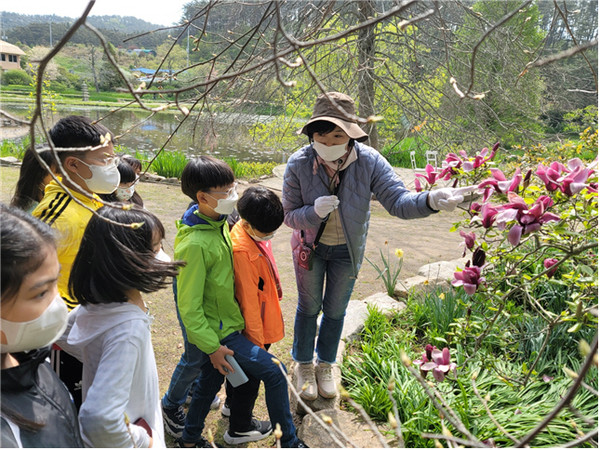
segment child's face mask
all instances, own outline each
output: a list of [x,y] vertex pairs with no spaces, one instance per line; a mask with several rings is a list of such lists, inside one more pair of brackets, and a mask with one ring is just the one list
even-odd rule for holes
[[263,242],[271,240],[275,235],[275,232],[266,235],[261,237],[257,236],[254,230],[250,225],[247,229],[248,233],[253,240],[257,242]]
[[135,184],[132,185],[128,187],[119,187],[115,190],[115,194],[116,198],[120,201],[129,201],[133,195],[135,191]]
[[112,158],[104,165],[89,164],[78,158],[77,159],[82,163],[88,167],[92,175],[90,178],[86,179],[77,173],[77,174],[85,183],[90,191],[97,194],[108,194],[113,193],[120,183],[120,174],[117,168],[118,158]]
[[7,343],[0,344],[1,349],[1,353],[14,353],[32,350],[45,347],[56,341],[63,333],[67,326],[67,322],[68,310],[60,295],[57,295],[40,316],[32,320],[24,322],[17,322],[1,319],[1,329],[5,336]]
[[223,215],[228,215],[232,213],[237,203],[239,197],[237,193],[235,188],[237,183],[227,192],[227,197],[224,199],[218,199],[211,195],[212,194],[207,193],[210,197],[217,201],[217,207],[213,208],[216,213]]

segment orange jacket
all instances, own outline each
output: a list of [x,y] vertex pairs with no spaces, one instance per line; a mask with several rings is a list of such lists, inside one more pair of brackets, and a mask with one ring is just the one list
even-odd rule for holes
[[[268,259],[260,250],[253,239],[248,235],[242,226],[239,220],[231,231],[231,236],[233,247],[234,270],[235,280],[235,296],[240,306],[245,322],[245,327],[243,334],[252,342],[262,348],[266,344],[274,343],[284,338],[284,324],[273,269]],[[267,248],[271,252],[270,242]]]

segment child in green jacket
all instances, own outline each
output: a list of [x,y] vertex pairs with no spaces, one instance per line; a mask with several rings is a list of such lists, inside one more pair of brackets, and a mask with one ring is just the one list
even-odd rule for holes
[[[241,333],[245,325],[239,306],[234,297],[234,285],[232,245],[227,224],[227,215],[232,213],[238,197],[233,172],[227,164],[209,156],[201,156],[188,163],[182,174],[182,191],[197,203],[187,211],[177,225],[174,258],[188,262],[177,277],[177,305],[186,333],[184,343],[188,361],[185,370],[179,366],[175,369],[168,392],[163,399],[163,413],[168,427],[181,418],[178,410],[167,408],[171,404],[180,404],[178,396],[184,396],[190,383],[197,377],[197,387],[194,391],[181,437],[178,442],[181,447],[211,446],[202,436],[205,420],[215,395],[220,389],[226,373],[235,371],[224,357],[231,354],[249,378],[262,380],[265,386],[267,406],[271,422],[262,422],[252,418],[253,399],[236,396],[230,405],[230,427],[226,435],[237,444],[259,440],[269,435],[276,422],[280,424],[283,433],[281,447],[307,447],[297,437],[290,410],[286,377],[272,360],[273,356],[247,339]],[[189,378],[186,383],[181,383],[181,375]]]

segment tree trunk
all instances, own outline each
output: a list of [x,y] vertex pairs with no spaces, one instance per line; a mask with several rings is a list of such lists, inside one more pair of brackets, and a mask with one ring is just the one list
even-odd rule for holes
[[100,91],[96,72],[95,61],[95,47],[91,45],[91,65],[93,78],[96,91],[98,94]]
[[[358,73],[358,94],[359,106],[358,111],[360,117],[366,118],[375,114],[374,106],[375,96],[374,74],[375,40],[374,26],[370,26],[359,30],[358,49],[358,58],[359,62]],[[375,0],[362,0],[358,2],[358,13],[360,22],[363,22],[375,16]],[[378,147],[378,135],[376,123],[372,123],[361,126],[369,136],[368,144],[377,149]]]

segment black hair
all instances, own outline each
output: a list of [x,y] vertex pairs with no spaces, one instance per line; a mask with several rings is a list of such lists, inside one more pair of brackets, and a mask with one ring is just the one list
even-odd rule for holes
[[[306,125],[306,133],[309,139],[309,143],[313,143],[313,136],[315,133],[320,134],[326,134],[331,132],[338,126],[332,122],[325,120],[319,120]],[[354,147],[355,138],[350,138],[348,146],[350,147]]]
[[1,267],[0,286],[1,298],[3,302],[12,299],[18,292],[25,276],[41,267],[48,254],[44,249],[56,249],[53,230],[47,225],[36,218],[16,207],[13,207],[0,203],[0,252]]
[[122,157],[121,155],[121,160],[130,165],[134,170],[135,171],[141,171],[142,169],[142,163],[136,158],[130,155],[123,155]]
[[181,181],[181,188],[183,193],[189,197],[195,202],[197,202],[197,197],[196,195],[198,191],[206,192],[213,188],[230,185],[234,182],[235,178],[233,171],[228,164],[223,161],[210,156],[200,156],[189,161],[182,172]]
[[[44,195],[44,187],[45,189],[44,179],[49,173],[39,162],[35,155],[36,150],[30,148],[25,153],[22,161],[18,180],[16,185],[15,192],[11,200],[10,205],[28,211],[34,203],[40,202]],[[40,157],[50,168],[55,173],[58,167],[53,155],[50,150],[45,150],[37,153]]]
[[[42,250],[50,248],[56,250],[53,230],[47,225],[17,207],[7,205],[0,203],[0,254],[1,266],[0,287],[1,291],[0,298],[3,303],[12,301],[19,291],[24,277],[38,269],[43,264],[49,252]],[[46,425],[29,419],[2,402],[0,408],[2,415],[14,423],[20,428],[32,432],[37,432]]]
[[[131,183],[136,180],[136,176],[135,171],[132,166],[127,163],[123,162],[119,162],[117,166],[118,171],[120,174],[120,184]],[[108,194],[98,194],[100,198],[106,201],[113,202],[118,202],[115,192]]]
[[[97,210],[98,215],[93,215],[86,228],[76,257],[73,264],[69,280],[69,292],[81,305],[111,303],[121,303],[127,301],[126,291],[133,289],[146,293],[154,292],[170,284],[165,277],[177,276],[177,268],[186,264],[182,261],[168,263],[157,260],[152,245],[157,234],[162,239],[165,234],[163,225],[154,214],[135,206],[129,210],[104,206]],[[141,224],[141,226],[123,226],[111,222],[122,224]]]
[[280,198],[272,191],[263,187],[255,187],[253,186],[246,189],[236,205],[241,218],[245,220],[255,229],[262,233],[271,233],[278,229],[282,224],[284,217],[283,207]]
[[[101,143],[101,137],[105,137],[107,133],[111,136],[111,141],[115,139],[111,131],[100,123],[93,123],[88,117],[72,115],[59,120],[49,132],[51,140],[55,147],[62,148],[89,147],[99,146]],[[61,161],[65,161],[66,156],[79,156],[82,152],[72,151],[58,151]]]

